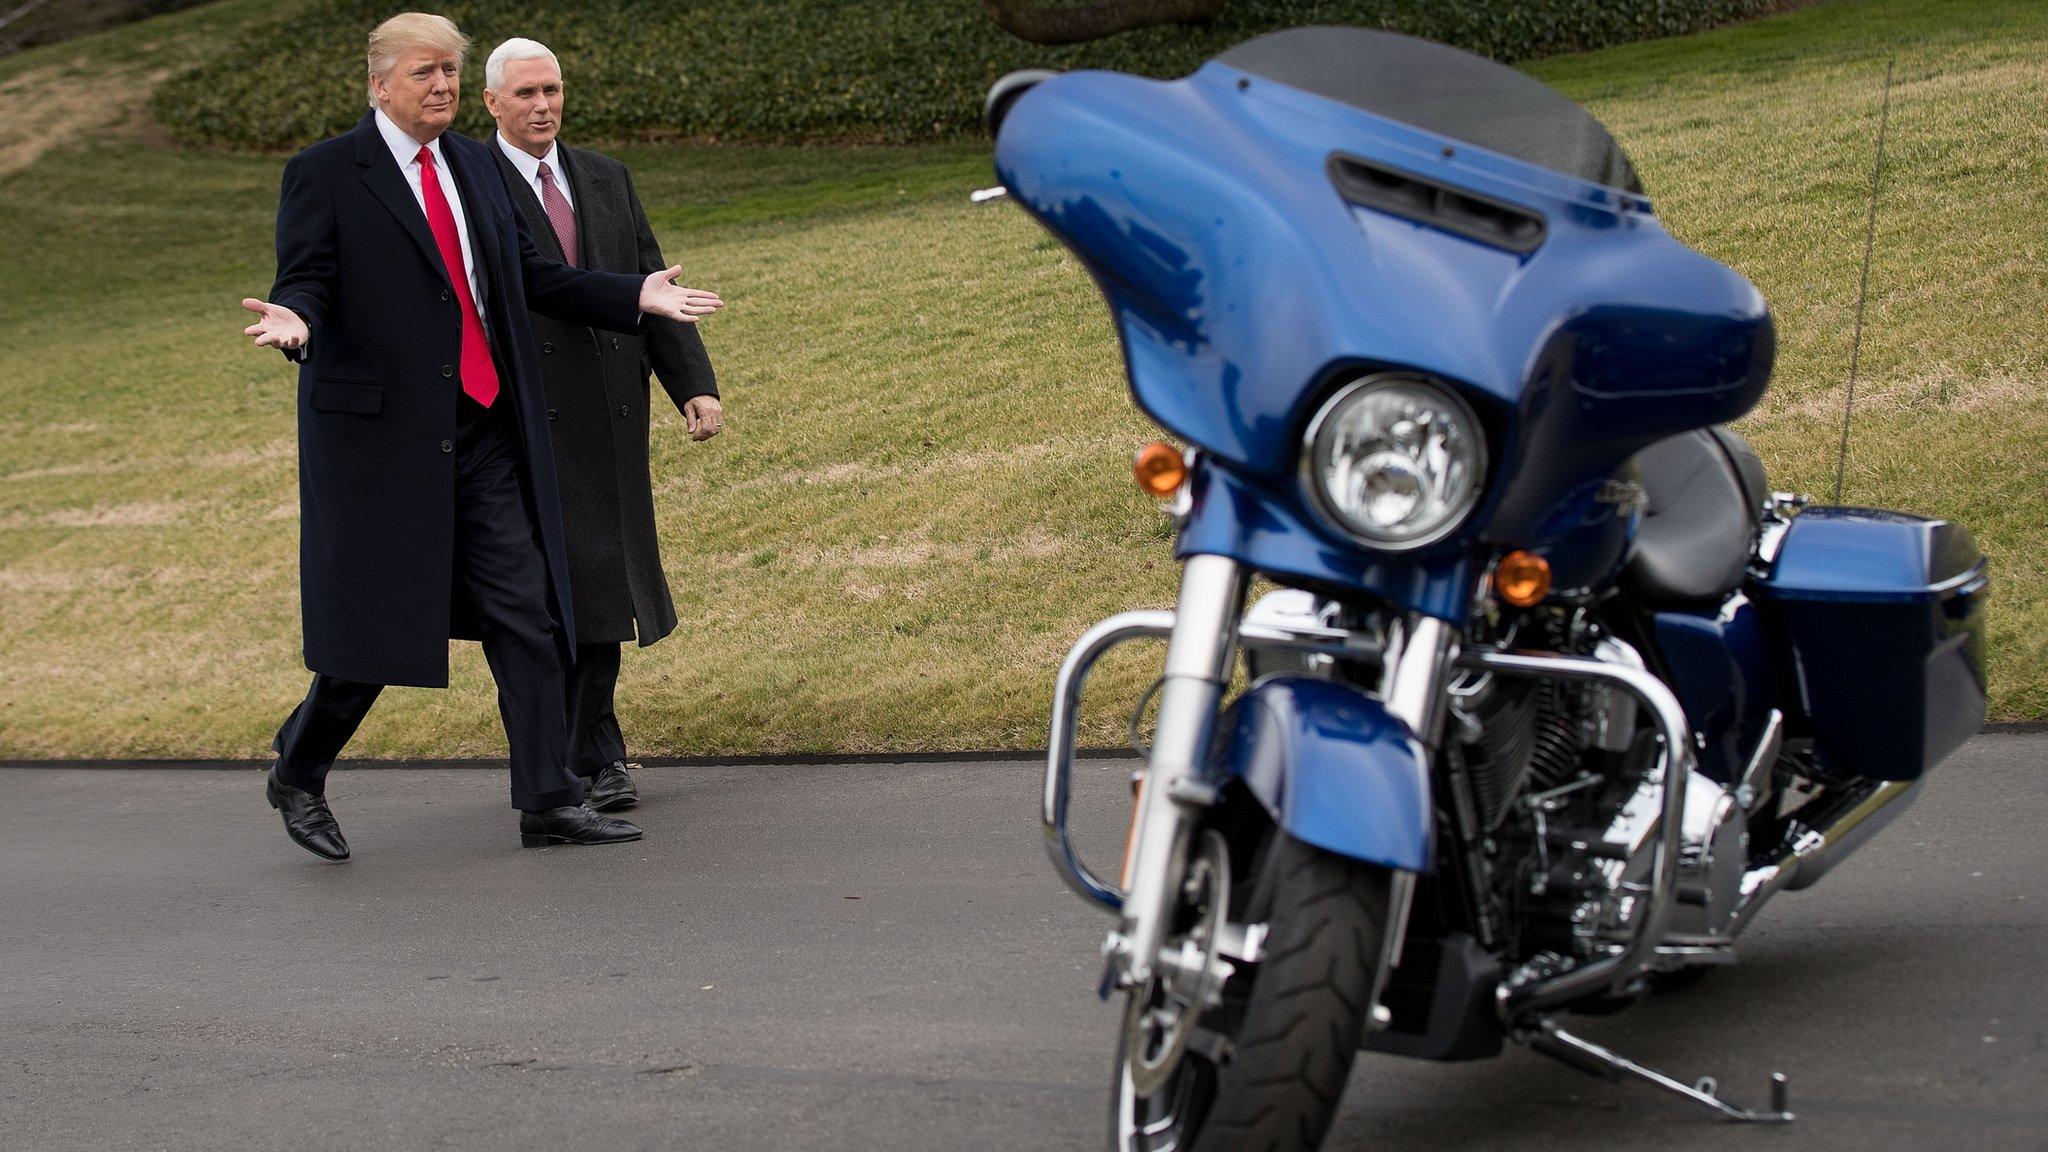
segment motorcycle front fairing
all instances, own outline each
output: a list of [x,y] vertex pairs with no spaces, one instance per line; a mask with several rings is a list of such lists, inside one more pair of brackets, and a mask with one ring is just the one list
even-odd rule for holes
[[[1076,253],[1111,303],[1135,399],[1155,421],[1204,450],[1205,465],[1224,474],[1198,478],[1178,551],[1224,555],[1285,580],[1366,591],[1396,606],[1461,624],[1470,599],[1473,554],[1480,542],[1542,548],[1599,514],[1595,494],[1635,451],[1660,437],[1741,416],[1762,393],[1774,348],[1767,308],[1747,280],[1669,237],[1641,196],[1490,151],[1215,61],[1183,80],[1164,82],[1099,71],[1065,74],[1035,86],[1010,109],[997,142],[997,172],[1016,200]],[[1413,555],[1373,553],[1311,512],[1296,475],[1303,427],[1333,386],[1381,368],[1420,372],[1458,389],[1485,423],[1493,466],[1484,500],[1456,536]],[[1436,224],[1361,204],[1339,184],[1355,173],[1451,193]],[[1458,225],[1457,212],[1475,206],[1536,227],[1493,243]],[[1384,38],[1357,29],[1310,31]]]

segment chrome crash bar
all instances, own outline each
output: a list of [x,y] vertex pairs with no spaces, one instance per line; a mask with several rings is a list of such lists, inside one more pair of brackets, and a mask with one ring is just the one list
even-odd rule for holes
[[[1606,957],[1553,972],[1525,969],[1504,980],[1497,995],[1502,1018],[1511,1021],[1576,998],[1647,970],[1668,922],[1678,869],[1685,788],[1669,786],[1688,779],[1694,766],[1694,737],[1678,700],[1663,683],[1643,669],[1581,657],[1477,649],[1458,653],[1455,666],[1513,676],[1603,682],[1628,693],[1645,706],[1658,727],[1663,749],[1653,777],[1663,783],[1658,841],[1645,908],[1631,941]],[[1090,871],[1078,858],[1067,830],[1078,714],[1084,680],[1100,657],[1113,646],[1133,639],[1169,637],[1177,616],[1170,610],[1124,612],[1096,624],[1072,647],[1056,678],[1042,810],[1047,852],[1058,874],[1079,895],[1109,910],[1122,910],[1124,891]],[[1376,661],[1380,649],[1370,636],[1344,629],[1245,622],[1238,627],[1241,647]]]
[[1648,969],[1666,929],[1675,893],[1686,787],[1695,766],[1693,735],[1682,707],[1670,689],[1646,670],[1582,657],[1478,650],[1461,654],[1458,666],[1534,678],[1598,681],[1627,691],[1650,710],[1664,745],[1652,777],[1661,783],[1661,811],[1646,907],[1628,944],[1608,956],[1549,973],[1526,967],[1504,980],[1496,995],[1501,1018],[1511,1021],[1596,991]]
[[[1048,854],[1061,877],[1081,896],[1114,912],[1121,909],[1125,895],[1120,888],[1090,872],[1079,860],[1068,836],[1067,823],[1078,716],[1083,683],[1098,659],[1112,647],[1132,639],[1169,637],[1177,614],[1169,610],[1130,611],[1105,619],[1086,632],[1070,651],[1056,678],[1042,812]],[[1376,658],[1377,648],[1366,645],[1360,634],[1337,628],[1285,628],[1253,623],[1240,623],[1237,640],[1241,647],[1358,658]]]

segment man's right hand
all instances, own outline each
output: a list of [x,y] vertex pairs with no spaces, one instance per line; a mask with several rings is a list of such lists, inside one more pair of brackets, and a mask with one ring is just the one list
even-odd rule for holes
[[240,302],[246,310],[256,313],[260,319],[244,329],[245,335],[253,336],[256,347],[273,347],[289,352],[302,348],[309,339],[310,333],[305,321],[296,313],[287,308],[253,298],[245,298]]

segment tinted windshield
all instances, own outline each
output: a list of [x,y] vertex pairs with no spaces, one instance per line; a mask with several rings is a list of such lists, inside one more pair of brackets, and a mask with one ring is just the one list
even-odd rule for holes
[[1635,170],[1609,132],[1588,112],[1542,82],[1501,64],[1449,46],[1394,33],[1351,27],[1310,27],[1274,33],[1242,44],[1217,57],[1219,63],[1391,119],[1596,183],[1641,193]]

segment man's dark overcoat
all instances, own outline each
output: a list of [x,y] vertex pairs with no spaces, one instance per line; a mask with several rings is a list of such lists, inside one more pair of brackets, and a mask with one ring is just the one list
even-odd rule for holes
[[[460,310],[425,217],[370,113],[349,133],[306,148],[285,166],[277,225],[278,276],[268,299],[303,316],[311,333],[298,381],[302,606],[306,663],[315,672],[366,683],[443,687],[447,684],[447,639],[461,633],[467,605],[455,604],[453,556]],[[569,268],[540,256],[484,145],[450,131],[440,137],[446,165],[460,189],[481,289],[477,303],[490,337],[502,388],[495,405],[507,406],[522,455],[522,475],[566,641],[576,639],[561,511],[538,366],[528,326],[529,307],[597,328],[636,330],[641,279]]]
[[[601,331],[536,314],[532,319],[555,444],[575,617],[581,642],[655,642],[675,629],[677,618],[659,552],[649,468],[650,367],[679,410],[692,397],[718,395],[712,366],[695,326],[662,318],[647,318],[636,335]],[[668,267],[623,163],[601,154],[557,144],[556,153],[567,180],[576,221],[580,267],[642,276]],[[494,140],[490,151],[543,256],[559,260],[564,253],[536,193]]]

